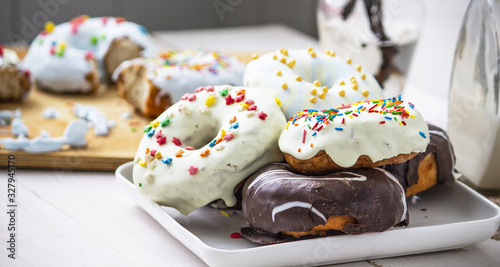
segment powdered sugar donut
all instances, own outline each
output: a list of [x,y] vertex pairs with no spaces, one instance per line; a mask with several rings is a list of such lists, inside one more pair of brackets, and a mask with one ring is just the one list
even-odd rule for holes
[[361,66],[353,66],[351,60],[338,57],[332,52],[322,53],[310,49],[291,50],[281,49],[275,52],[265,54],[252,61],[247,65],[244,76],[244,86],[265,88],[281,100],[283,112],[289,118],[304,109],[327,109],[347,103],[384,97],[379,84],[371,74],[364,72]]
[[283,156],[278,147],[278,138],[286,122],[285,117],[275,99],[260,89],[225,86],[208,86],[199,88],[193,93],[188,93],[147,126],[134,160],[133,177],[137,190],[160,204],[173,207],[186,214],[217,199],[223,199],[226,205],[231,206],[236,205],[236,199],[233,193],[235,186],[259,168],[269,163],[283,161]]
[[100,76],[106,78],[110,77],[115,68],[123,61],[144,55],[153,56],[156,52],[151,39],[144,27],[128,21],[122,18],[104,17],[89,18],[85,16],[80,16],[70,21],[56,26],[52,22],[47,23],[45,29],[34,39],[24,60],[24,67],[30,70],[38,87],[58,93],[88,93],[94,91],[98,85]]
[[223,84],[242,85],[243,73],[246,65],[235,57],[214,51],[200,50],[185,50],[183,51],[171,51],[165,52],[154,58],[138,58],[123,62],[116,70],[113,77],[117,84],[119,90],[119,94],[123,97],[145,116],[157,117],[168,107],[181,99],[182,95],[197,87],[212,84],[222,85]]
[[324,174],[348,168],[374,167],[392,163],[400,163],[410,159],[418,153],[425,151],[429,141],[429,129],[419,112],[415,109],[413,104],[404,101],[399,98],[390,98],[377,100],[362,101],[322,111],[312,110],[305,110],[300,112],[289,121],[279,140],[279,145],[291,167],[300,172],[308,174]]

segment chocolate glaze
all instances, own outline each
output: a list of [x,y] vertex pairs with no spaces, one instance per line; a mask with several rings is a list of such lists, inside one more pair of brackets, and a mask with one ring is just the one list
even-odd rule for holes
[[348,234],[361,234],[367,232],[381,232],[397,225],[407,225],[407,209],[403,189],[394,177],[384,170],[377,168],[360,169],[320,176],[308,176],[294,173],[287,164],[273,163],[262,168],[249,178],[243,189],[243,213],[249,225],[255,229],[273,234],[277,234],[283,231],[309,231],[315,226],[325,224],[327,219],[332,216],[350,215],[357,219],[358,224],[347,224],[341,231]]
[[406,162],[398,164],[393,164],[385,165],[383,168],[393,174],[398,180],[406,191],[407,188],[412,186],[419,181],[418,168],[423,159],[430,153],[434,153],[438,169],[437,185],[443,184],[454,180],[458,172],[454,169],[455,157],[452,146],[445,131],[439,127],[429,124],[430,142],[425,152],[419,154],[410,160]]

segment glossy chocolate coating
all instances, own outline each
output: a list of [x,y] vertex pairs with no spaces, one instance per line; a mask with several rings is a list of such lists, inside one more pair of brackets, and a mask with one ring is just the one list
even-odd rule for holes
[[407,209],[403,189],[394,177],[382,169],[376,168],[361,169],[318,176],[308,176],[294,173],[288,164],[269,164],[262,168],[249,178],[243,189],[243,213],[249,225],[255,229],[275,234],[285,231],[309,231],[315,226],[325,224],[327,219],[331,216],[350,215],[357,219],[358,224],[347,224],[341,231],[348,234],[361,234],[367,232],[381,232],[399,224],[407,225]]
[[456,171],[454,169],[455,161],[455,157],[452,146],[445,131],[439,127],[429,124],[430,143],[424,153],[420,153],[409,161],[402,163],[385,165],[383,168],[393,174],[401,184],[405,190],[415,184],[419,181],[418,168],[420,164],[429,153],[434,153],[438,169],[437,185],[443,184],[455,180]]

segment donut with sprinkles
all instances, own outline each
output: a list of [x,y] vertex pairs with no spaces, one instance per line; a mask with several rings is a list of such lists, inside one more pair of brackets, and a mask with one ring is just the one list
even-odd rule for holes
[[287,122],[277,100],[262,89],[225,86],[206,86],[197,88],[193,93],[187,93],[177,102],[146,126],[134,160],[133,179],[138,191],[146,195],[159,204],[176,208],[182,213],[186,214],[215,200],[222,199],[227,206],[235,206],[236,200],[233,191],[238,184],[258,169],[269,163],[282,161],[284,158],[278,146],[278,139]]
[[169,51],[161,53],[156,58],[139,58],[123,62],[115,71],[113,78],[116,82],[120,94],[142,114],[149,117],[157,117],[172,104],[180,100],[183,95],[195,88],[209,84],[223,85],[224,84],[241,85],[245,64],[235,57],[215,51],[207,50],[184,50],[182,51]]
[[392,98],[360,101],[321,111],[309,109],[298,112],[287,124],[279,140],[280,149],[284,152],[287,161],[294,170],[305,174],[324,174],[341,170],[368,167],[373,167],[404,162],[418,154],[425,151],[429,142],[429,129],[419,112],[412,103],[403,101],[400,96]]
[[351,59],[345,59],[338,56],[332,51],[320,52],[310,47],[306,49],[289,50],[282,48],[278,51],[265,54],[257,57],[247,65],[244,76],[244,85],[250,87],[258,87],[266,89],[282,101],[282,109],[289,118],[304,109],[314,109],[321,110],[357,101],[381,98],[383,97],[382,90],[376,79],[359,65],[354,64]]
[[123,61],[142,56],[152,56],[156,55],[156,49],[148,32],[143,26],[128,21],[121,17],[97,17],[93,18],[83,15],[56,26],[53,22],[47,22],[43,31],[39,33],[32,43],[24,60],[24,68],[29,70],[38,88],[57,93],[89,93],[94,92],[98,89],[100,80],[109,82],[111,75],[117,66]]

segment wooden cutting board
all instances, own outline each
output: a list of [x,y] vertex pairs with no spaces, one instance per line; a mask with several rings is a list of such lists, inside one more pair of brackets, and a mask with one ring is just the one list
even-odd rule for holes
[[[72,113],[73,103],[88,105],[98,108],[109,120],[113,120],[116,124],[107,136],[99,136],[95,135],[92,128],[86,133],[87,146],[80,148],[66,148],[60,151],[45,153],[31,153],[20,151],[12,151],[0,148],[0,157],[5,160],[0,160],[0,166],[5,167],[8,163],[8,155],[15,155],[17,168],[34,168],[76,170],[114,170],[120,165],[133,159],[142,136],[142,128],[149,123],[150,119],[135,113],[132,106],[118,96],[116,86],[102,85],[96,94],[88,95],[61,95],[33,89],[26,101],[14,103],[0,103],[0,110],[14,110],[20,107],[22,120],[29,129],[28,138],[39,136],[42,130],[49,132],[52,137],[61,136],[70,120],[77,118]],[[54,108],[59,111],[60,117],[53,119],[47,119],[42,116],[42,111],[50,107]],[[0,127],[0,137],[13,137],[10,126]],[[126,112],[131,113],[131,117],[126,119],[121,116]]]
[[[124,100],[120,98],[114,85],[103,85],[94,95],[63,95],[50,93],[33,88],[26,100],[22,102],[8,103],[0,102],[0,110],[13,110],[20,108],[24,124],[29,128],[28,138],[39,136],[42,130],[49,132],[52,137],[62,136],[67,124],[75,117],[72,112],[72,103],[94,106],[99,109],[109,120],[113,120],[116,124],[108,136],[96,136],[91,128],[86,134],[87,146],[80,148],[67,148],[61,151],[46,153],[32,153],[21,151],[12,151],[0,148],[0,167],[8,167],[8,155],[16,155],[16,168],[36,168],[47,169],[113,171],[121,164],[133,160],[139,143],[143,135],[143,129],[151,119],[134,112],[134,108]],[[46,119],[41,115],[42,111],[50,107],[54,108],[60,112],[60,117],[55,119]],[[0,138],[8,137],[13,138],[10,126],[0,126]],[[230,53],[247,63],[252,59],[252,55],[244,53]],[[12,47],[22,59],[26,53],[27,48],[23,47]],[[133,117],[126,119],[120,117],[125,112],[129,112]]]

